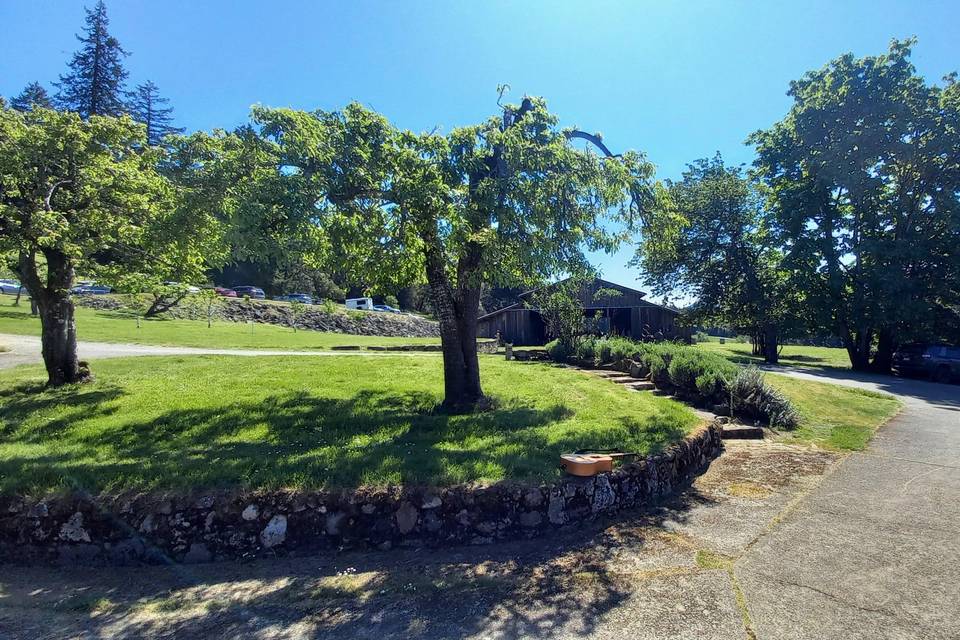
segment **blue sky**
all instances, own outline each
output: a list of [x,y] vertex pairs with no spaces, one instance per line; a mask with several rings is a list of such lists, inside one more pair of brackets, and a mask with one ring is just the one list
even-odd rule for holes
[[[375,2],[107,0],[112,32],[131,54],[126,63],[132,84],[152,79],[172,101],[179,124],[191,130],[234,126],[245,121],[251,104],[331,109],[356,99],[380,111],[401,127],[444,130],[478,121],[496,112],[496,85],[507,82],[516,101],[524,94],[543,95],[565,124],[601,132],[611,149],[641,149],[658,167],[659,177],[677,177],[687,162],[720,151],[729,162],[748,163],[754,156],[743,143],[748,133],[776,122],[789,109],[788,82],[846,52],[864,55],[883,52],[891,38],[919,37],[912,60],[931,82],[960,67],[960,1],[817,1],[709,2],[419,1]],[[35,79],[48,86],[63,72],[83,22],[83,3],[64,0],[0,0],[0,94],[10,96]],[[631,250],[596,258],[607,278],[630,286],[639,274],[625,266]]]

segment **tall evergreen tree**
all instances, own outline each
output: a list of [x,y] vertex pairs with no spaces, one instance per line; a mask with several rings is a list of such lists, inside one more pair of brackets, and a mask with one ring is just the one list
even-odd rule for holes
[[158,145],[166,135],[182,133],[183,129],[171,125],[173,108],[165,106],[170,100],[160,96],[158,87],[150,80],[138,86],[134,91],[129,94],[129,109],[132,117],[146,126],[148,143],[152,145]]
[[45,88],[37,82],[30,82],[18,96],[11,98],[10,105],[11,107],[20,111],[30,111],[35,106],[45,108],[52,108],[52,103],[48,94]]
[[126,111],[124,84],[128,74],[122,64],[122,58],[128,54],[108,31],[109,21],[104,3],[100,0],[92,10],[86,10],[86,24],[83,35],[76,35],[82,46],[74,55],[69,65],[70,72],[60,76],[60,82],[54,84],[58,89],[56,100],[57,106],[63,110],[78,112],[84,119],[94,115],[118,116]]

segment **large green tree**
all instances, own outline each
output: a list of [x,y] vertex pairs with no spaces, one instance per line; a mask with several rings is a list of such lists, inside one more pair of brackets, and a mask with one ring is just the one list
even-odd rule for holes
[[[894,41],[887,54],[862,58],[846,55],[790,84],[789,94],[795,102],[786,117],[769,129],[752,134],[750,140],[757,148],[756,172],[769,187],[777,225],[784,238],[793,270],[804,277],[798,284],[820,327],[841,337],[855,369],[888,370],[897,343],[922,335],[942,305],[958,292],[960,225],[960,134],[957,84],[952,76],[943,88],[926,83],[909,61],[911,41]],[[872,345],[876,344],[876,356],[870,361]]]
[[211,250],[210,234],[197,233],[199,212],[182,202],[179,192],[189,191],[189,187],[175,188],[156,169],[162,151],[145,146],[145,129],[128,117],[91,116],[87,121],[75,113],[36,108],[30,112],[0,109],[0,251],[16,254],[16,271],[39,308],[42,331],[42,352],[51,386],[81,381],[88,375],[77,360],[74,306],[70,292],[77,271],[93,276],[136,278],[139,273],[159,278],[203,272],[207,252]]
[[777,237],[771,231],[761,197],[739,168],[726,166],[718,153],[713,159],[700,159],[687,167],[680,182],[667,182],[653,206],[634,261],[643,271],[646,280],[659,293],[681,293],[697,299],[689,312],[694,321],[732,326],[752,336],[755,353],[771,363],[778,362],[778,343],[783,330],[791,327],[799,306],[797,297],[789,282],[789,273],[784,267],[784,252]]
[[[587,250],[613,250],[628,232],[611,232],[610,218],[618,220],[627,230],[643,210],[654,168],[638,153],[610,154],[599,136],[561,127],[540,98],[525,98],[520,105],[504,106],[501,114],[477,125],[452,130],[448,135],[399,131],[380,115],[355,103],[335,112],[255,108],[253,117],[277,158],[276,170],[255,193],[264,228],[279,228],[299,220],[300,236],[319,235],[319,252],[349,266],[355,281],[368,281],[390,289],[425,278],[431,291],[433,309],[440,323],[447,410],[464,410],[483,400],[476,344],[478,309],[484,284],[507,286],[541,282],[559,274],[584,272],[588,267]],[[580,138],[600,153],[574,145]]]
[[58,90],[55,98],[58,108],[79,113],[84,119],[93,115],[119,116],[126,111],[125,96],[125,82],[128,75],[121,60],[128,54],[108,31],[109,22],[105,4],[99,0],[92,10],[87,10],[83,35],[76,35],[82,46],[73,56],[69,65],[69,70],[55,85]]

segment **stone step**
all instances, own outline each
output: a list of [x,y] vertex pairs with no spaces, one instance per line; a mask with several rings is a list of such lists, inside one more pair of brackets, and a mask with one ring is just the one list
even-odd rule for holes
[[616,376],[607,376],[606,379],[610,381],[622,384],[628,384],[633,383],[638,381],[639,379],[623,374]]
[[633,379],[633,382],[625,385],[637,391],[653,391],[656,387],[652,382]]
[[764,439],[764,431],[761,427],[736,424],[723,424],[722,439]]

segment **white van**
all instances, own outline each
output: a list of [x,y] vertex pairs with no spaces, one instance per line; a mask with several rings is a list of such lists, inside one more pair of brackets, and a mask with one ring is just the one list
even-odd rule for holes
[[369,297],[358,298],[346,299],[345,306],[347,309],[362,310],[373,310],[374,308],[373,299]]

